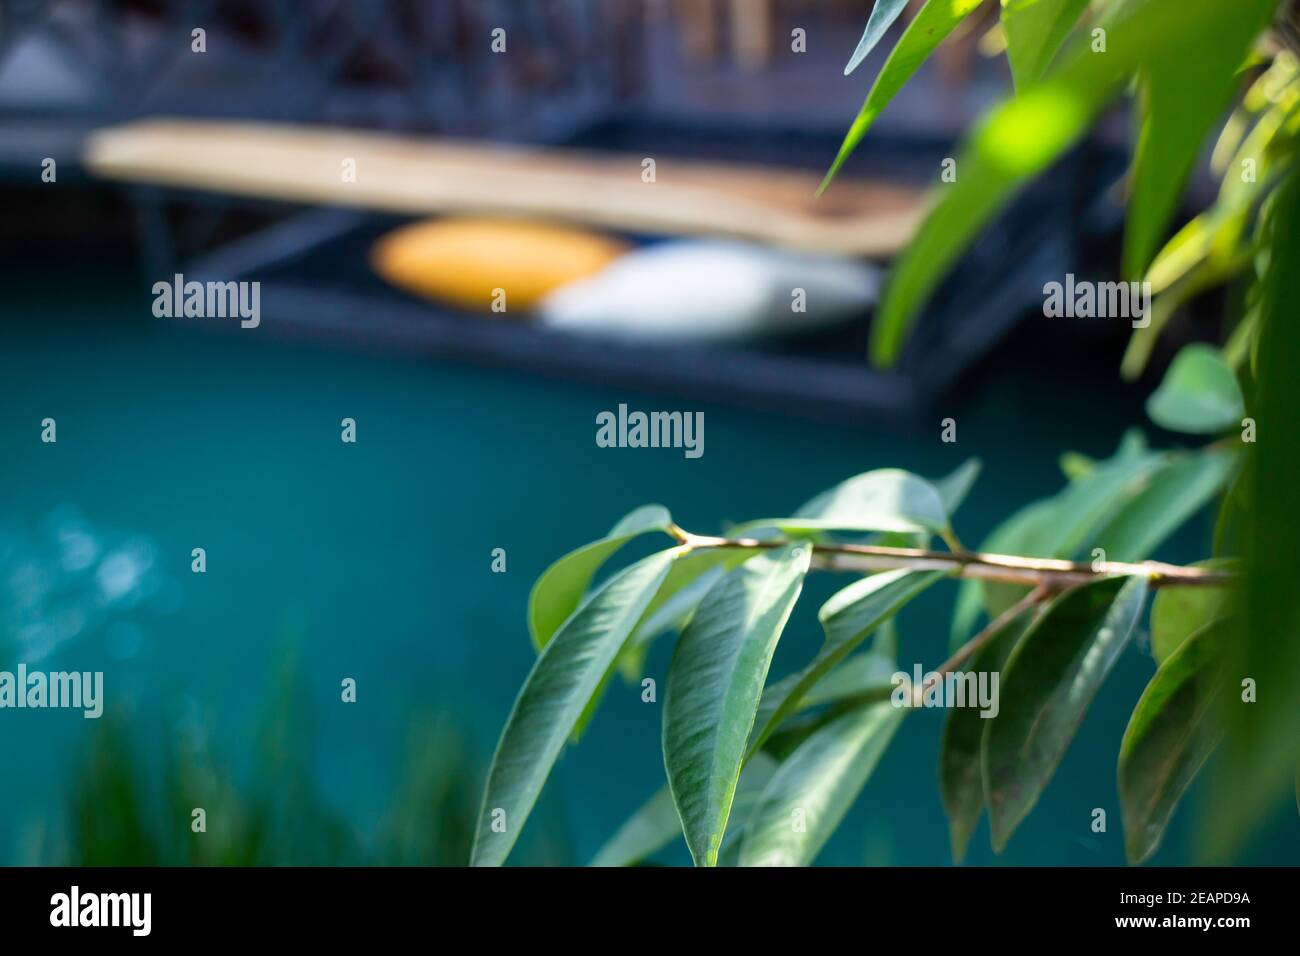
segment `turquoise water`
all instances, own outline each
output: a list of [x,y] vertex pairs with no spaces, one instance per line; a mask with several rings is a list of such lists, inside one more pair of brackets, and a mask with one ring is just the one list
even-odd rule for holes
[[[986,469],[956,523],[964,539],[975,542],[1015,506],[1060,487],[1057,455],[1068,447],[1099,456],[1110,453],[1124,428],[1141,422],[1140,394],[1109,383],[1074,381],[1028,362],[987,371],[936,410],[933,427],[907,432],[882,421],[839,427],[495,370],[389,356],[357,355],[274,340],[272,305],[259,330],[219,332],[147,322],[149,296],[122,277],[50,287],[13,277],[4,301],[0,431],[0,551],[6,571],[6,666],[37,651],[50,669],[104,670],[107,699],[147,738],[181,709],[199,713],[225,753],[246,754],[285,643],[297,645],[320,750],[316,770],[324,794],[364,839],[389,804],[411,714],[430,709],[453,712],[485,761],[532,659],[524,618],[529,585],[555,556],[600,534],[633,506],[660,501],[689,529],[711,533],[727,521],[783,512],[853,472],[893,465],[938,477],[976,454]],[[1001,858],[991,856],[983,827],[972,843],[971,862],[1100,864],[1123,862],[1113,764],[1129,710],[1153,668],[1132,646],[1098,700],[1050,790]],[[583,742],[564,756],[548,789],[542,821],[563,832],[577,861],[586,860],[632,809],[661,784],[660,711],[617,683]],[[943,864],[950,858],[935,776],[941,715],[922,710],[906,722],[846,825],[821,857],[827,863]],[[21,859],[25,826],[64,798],[89,724],[77,712],[0,712],[0,860]],[[704,410],[705,454],[693,461],[674,450],[597,448],[594,416],[622,402],[641,409]],[[902,659],[933,665],[943,658],[953,586],[901,616]],[[820,640],[815,609],[844,579],[812,581],[778,652],[774,673],[786,673],[811,655]],[[1300,835],[1292,812],[1281,816],[1248,855],[1256,862],[1295,861]],[[1190,561],[1208,552],[1208,523],[1201,519],[1160,555]],[[1155,862],[1186,862],[1190,813],[1185,805]],[[647,672],[662,679],[671,647],[664,640],[651,656]],[[958,443],[941,443],[939,419],[951,415],[958,421]],[[1092,808],[1108,810],[1109,832],[1091,833]],[[58,443],[40,443],[40,422],[57,419]],[[340,442],[339,421],[356,419],[358,443]],[[191,548],[206,549],[207,573],[190,573]],[[358,703],[339,701],[343,677],[357,680]],[[507,573],[491,573],[492,549],[507,550]]]

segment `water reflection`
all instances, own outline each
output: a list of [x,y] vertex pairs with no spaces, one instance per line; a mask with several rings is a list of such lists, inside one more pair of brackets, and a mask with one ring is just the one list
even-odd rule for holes
[[30,664],[38,663],[69,643],[103,632],[107,652],[117,660],[135,658],[147,644],[146,632],[132,615],[142,609],[161,614],[175,611],[180,603],[179,585],[161,570],[156,543],[146,535],[96,526],[73,505],[63,505],[53,510],[31,531],[14,522],[0,528],[0,635],[8,636],[8,655]]

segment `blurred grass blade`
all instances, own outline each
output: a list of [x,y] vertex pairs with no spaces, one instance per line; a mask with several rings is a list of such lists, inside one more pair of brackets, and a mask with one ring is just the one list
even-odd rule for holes
[[876,0],[863,34],[849,61],[844,70],[844,75],[849,75],[864,61],[904,10],[909,0]]
[[755,556],[728,574],[707,594],[680,638],[670,667],[663,717],[663,751],[668,780],[691,854],[697,866],[715,866],[763,688],[775,648],[802,587],[813,549],[807,544],[796,544]]
[[804,697],[879,626],[894,615],[907,603],[946,574],[941,571],[912,571],[900,569],[871,575],[855,582],[833,595],[818,613],[827,638],[814,660],[799,672],[765,691],[755,724],[755,732],[750,744],[750,751],[757,750],[782,721],[797,710]]
[[1145,602],[1149,583],[1143,577],[1101,579],[1067,591],[1046,608],[1015,647],[1001,675],[999,716],[985,722],[981,744],[981,765],[993,847],[999,853],[1042,794],[1070,744],[1093,698],[1133,633]]
[[1128,279],[1139,280],[1154,256],[1166,227],[1175,211],[1185,183],[1205,141],[1239,83],[1238,72],[1254,42],[1271,18],[1278,0],[1238,0],[1232,3],[1198,3],[1198,25],[1177,49],[1158,44],[1142,67],[1142,124],[1133,164],[1131,196],[1128,203],[1124,249],[1124,273]]
[[579,606],[593,578],[603,563],[633,537],[652,531],[666,531],[671,521],[670,513],[660,505],[647,505],[633,511],[620,520],[606,536],[572,551],[554,562],[538,579],[530,592],[528,614],[530,631],[535,648],[542,649],[560,626]]
[[679,552],[675,549],[655,554],[623,570],[603,585],[563,624],[538,657],[515,702],[496,749],[488,777],[472,857],[473,865],[501,865],[508,856],[565,742],[667,574]]
[[[997,718],[982,718],[977,707],[951,708],[946,719],[940,745],[939,776],[940,792],[947,816],[954,864],[961,862],[984,807],[984,796],[980,756],[982,734],[987,720]],[[964,669],[968,673],[1000,673],[1008,657],[1035,617],[1036,609],[1027,609],[1004,627],[974,655]]]
[[1088,5],[1089,0],[1001,0],[1000,22],[1006,39],[1008,60],[1016,88],[1021,89],[1030,85],[1044,74],[1058,51]]
[[933,51],[963,19],[981,4],[984,0],[928,0],[906,29],[880,71],[857,117],[848,132],[833,163],[819,188],[818,193],[824,192],[843,164],[856,148],[881,112]]
[[1197,631],[1162,663],[1138,701],[1127,726],[1121,746],[1118,763],[1118,786],[1128,862],[1141,863],[1155,852],[1179,800],[1217,744],[1222,730],[1216,705],[1226,684],[1223,667],[1225,641],[1231,637],[1229,623],[1219,620]]
[[843,818],[867,782],[907,711],[886,701],[848,711],[807,737],[781,764],[758,801],[741,844],[741,866],[804,866],[811,863]]

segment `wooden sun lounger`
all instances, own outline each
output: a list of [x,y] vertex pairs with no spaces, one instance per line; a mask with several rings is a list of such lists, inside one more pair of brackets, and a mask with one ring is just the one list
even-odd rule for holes
[[[687,160],[666,156],[497,145],[443,139],[406,137],[365,131],[263,123],[157,119],[102,129],[89,138],[84,159],[93,173],[110,179],[320,205],[344,206],[415,215],[454,213],[548,218],[632,233],[729,236],[802,250],[874,257],[889,257],[910,239],[923,211],[924,195],[918,188],[840,177],[820,200],[814,197],[819,175],[801,170]],[[643,181],[643,160],[655,159],[654,182]],[[347,160],[355,162],[355,181],[345,181]]]

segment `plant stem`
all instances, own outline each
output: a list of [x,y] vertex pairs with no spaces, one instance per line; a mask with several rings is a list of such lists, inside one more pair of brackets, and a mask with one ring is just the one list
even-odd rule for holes
[[[809,541],[817,566],[829,570],[855,572],[870,572],[894,569],[941,570],[954,577],[980,579],[1057,590],[1103,577],[1129,575],[1147,577],[1151,587],[1182,586],[1226,586],[1237,578],[1232,572],[1174,565],[1151,561],[1137,563],[1102,561],[1092,563],[969,551],[945,551]],[[769,549],[784,547],[792,542],[784,540],[733,539],[692,534],[672,524],[668,531],[688,549],[726,548]]]

